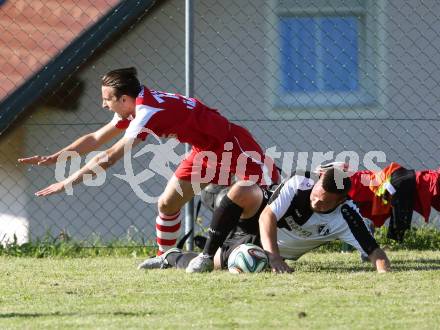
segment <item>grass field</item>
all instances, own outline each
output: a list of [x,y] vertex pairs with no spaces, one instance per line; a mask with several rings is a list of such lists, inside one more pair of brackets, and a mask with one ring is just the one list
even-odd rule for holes
[[310,253],[292,265],[297,269],[293,274],[276,275],[269,273],[234,275],[224,272],[190,275],[178,270],[136,271],[135,264],[141,260],[131,257],[48,258],[28,258],[0,257],[0,329],[17,328],[71,329],[76,328],[104,329],[159,328],[202,328],[302,329],[306,328],[321,329],[436,329],[440,328],[440,253],[433,251],[399,251],[389,253],[394,272],[386,274],[376,274],[368,264],[361,264],[357,253]]

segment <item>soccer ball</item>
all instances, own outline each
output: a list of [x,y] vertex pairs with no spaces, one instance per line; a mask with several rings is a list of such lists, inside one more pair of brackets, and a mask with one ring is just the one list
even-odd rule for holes
[[236,247],[231,253],[228,259],[228,268],[229,272],[236,274],[243,273],[253,273],[260,272],[265,269],[268,265],[268,258],[266,254],[262,248],[256,245],[249,243],[245,244],[242,244]]

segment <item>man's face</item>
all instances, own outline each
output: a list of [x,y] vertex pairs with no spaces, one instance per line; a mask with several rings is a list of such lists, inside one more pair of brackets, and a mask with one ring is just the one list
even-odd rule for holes
[[102,104],[103,108],[116,113],[122,118],[127,118],[133,112],[134,104],[126,95],[122,95],[119,99],[115,96],[115,91],[113,87],[106,86],[102,86],[102,99],[103,103]]
[[322,179],[319,179],[316,183],[312,189],[310,197],[310,204],[311,208],[314,212],[321,213],[325,213],[330,211],[334,209],[346,199],[346,197],[340,194],[337,194],[325,191],[322,185]]

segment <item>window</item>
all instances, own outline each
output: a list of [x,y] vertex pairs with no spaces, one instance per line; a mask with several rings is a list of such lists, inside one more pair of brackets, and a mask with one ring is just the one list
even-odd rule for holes
[[284,93],[307,92],[355,92],[359,90],[358,57],[358,21],[356,17],[341,17],[298,18],[284,17],[280,19],[281,55],[281,88]]
[[333,109],[353,109],[363,107],[373,108],[379,100],[379,71],[378,54],[380,50],[378,5],[381,1],[363,0],[279,0],[274,2],[273,13],[270,28],[273,32],[269,34],[272,45],[272,80],[273,108],[278,109],[316,109],[325,110],[328,114]]

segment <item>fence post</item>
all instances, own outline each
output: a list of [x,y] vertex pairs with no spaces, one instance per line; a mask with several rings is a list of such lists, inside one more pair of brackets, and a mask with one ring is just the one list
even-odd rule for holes
[[[194,89],[193,64],[193,0],[186,0],[185,11],[185,86],[185,93],[187,97],[193,97]],[[192,232],[187,241],[187,250],[191,251],[193,250],[194,230],[194,199],[191,199],[185,206],[185,234],[191,231]],[[185,149],[186,152],[190,151],[191,147],[190,145],[186,144]]]

